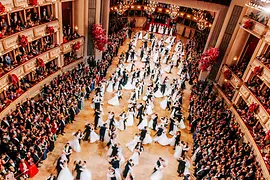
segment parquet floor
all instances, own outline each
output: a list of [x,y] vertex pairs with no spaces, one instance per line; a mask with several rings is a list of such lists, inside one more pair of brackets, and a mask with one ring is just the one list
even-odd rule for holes
[[[178,163],[173,156],[174,152],[173,147],[164,147],[154,142],[153,144],[144,146],[144,151],[140,158],[140,164],[132,169],[135,175],[135,180],[145,180],[149,179],[153,170],[155,163],[160,155],[161,156],[170,162],[164,171],[164,180],[178,180],[183,178],[178,177],[177,171]],[[90,107],[91,101],[85,101],[85,107],[76,117],[76,121],[72,124],[67,125],[64,136],[59,136],[55,145],[55,149],[52,153],[48,154],[48,158],[43,163],[39,169],[39,173],[32,179],[39,180],[44,180],[52,173],[57,174],[55,169],[57,160],[66,142],[72,139],[72,133],[77,131],[79,129],[84,130],[84,127],[87,122],[93,123],[94,118],[93,114],[94,110]],[[87,160],[87,168],[92,172],[93,180],[106,180],[106,175],[109,164],[106,158],[107,149],[105,144],[98,142],[91,144],[87,142],[81,142],[82,152],[78,153],[74,152],[71,156],[71,160],[69,164],[69,168],[71,172],[74,167],[73,162],[76,160]],[[117,115],[124,111],[127,111],[128,100],[132,91],[123,90],[123,99],[120,100],[120,107],[114,107],[107,104],[108,100],[113,97],[114,93],[105,93],[103,110],[104,108],[104,115],[103,119],[107,119],[108,112],[113,111]],[[123,149],[123,153],[126,160],[133,154],[125,147],[125,144],[131,141],[135,133],[139,132],[137,126],[135,125],[133,127],[129,127],[124,131],[119,131],[119,137],[120,143]],[[185,120],[187,116],[187,110],[189,105],[190,87],[186,82],[187,88],[184,92],[183,99],[183,107]],[[159,117],[169,116],[170,112],[161,109],[159,104],[164,98],[155,98],[154,103],[155,106],[154,111],[158,113]],[[192,145],[192,137],[189,133],[189,127],[186,119],[185,122],[187,129],[181,130],[182,132],[181,140],[188,142],[191,147]],[[107,78],[114,72],[118,62],[118,58],[116,56],[108,72]],[[174,78],[178,78],[177,72],[178,68],[173,67],[172,74],[164,74],[172,80]],[[125,40],[124,46],[120,47],[119,54],[122,52],[127,50],[129,40]],[[142,43],[138,40],[137,46],[137,50],[141,47]],[[136,66],[138,67],[142,66],[142,63],[136,61]],[[155,132],[151,131],[151,136],[153,137]],[[191,157],[191,152],[188,152],[188,156]],[[139,120],[134,120],[136,125]],[[166,65],[162,65],[162,69],[166,67]],[[124,166],[123,164],[122,169],[123,171]],[[193,172],[192,167],[190,170]]]

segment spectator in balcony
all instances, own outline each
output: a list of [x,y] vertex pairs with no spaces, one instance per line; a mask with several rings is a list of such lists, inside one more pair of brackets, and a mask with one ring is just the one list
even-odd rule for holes
[[2,18],[0,24],[1,28],[4,29],[2,28],[7,28],[8,26],[4,18]]

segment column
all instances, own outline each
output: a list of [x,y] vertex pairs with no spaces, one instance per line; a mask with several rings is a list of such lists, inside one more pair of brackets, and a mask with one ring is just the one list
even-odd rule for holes
[[[63,29],[62,14],[62,2],[58,1],[56,3],[56,18],[58,18],[59,24],[59,31],[57,33],[57,42],[60,46],[63,42]],[[59,67],[63,67],[64,65],[64,56],[61,54],[58,58],[57,62],[57,66]]]
[[103,27],[106,31],[106,35],[108,36],[109,24],[109,19],[110,5],[110,1],[108,0],[103,0],[103,4],[102,8],[103,10],[102,15],[103,13],[102,18],[102,23]]
[[[100,20],[101,8],[101,0],[96,0],[96,9],[95,22],[96,24],[100,24]],[[96,49],[95,50],[95,59],[98,60],[96,59],[101,59],[102,57],[102,52]]]
[[236,39],[235,37],[234,42],[231,48],[227,58],[225,62],[226,64],[231,65],[235,64],[236,62],[241,56],[247,42],[249,37],[249,33],[246,31],[242,29],[240,29],[237,34]]

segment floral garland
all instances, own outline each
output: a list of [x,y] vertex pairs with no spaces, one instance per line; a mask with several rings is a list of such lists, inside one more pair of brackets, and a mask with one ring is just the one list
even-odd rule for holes
[[0,1],[0,14],[5,12],[5,7]]
[[51,35],[55,32],[54,27],[51,26],[47,26],[47,33]]
[[38,1],[36,0],[29,0],[29,4],[35,6],[39,5],[38,4]]
[[226,79],[230,80],[232,76],[232,74],[230,70],[228,69],[224,71],[223,74],[225,78]]
[[19,79],[16,74],[10,74],[9,77],[10,80],[13,85],[17,84],[19,80]]
[[251,113],[255,112],[258,108],[258,104],[257,104],[253,102],[253,104],[252,102],[249,106],[249,112]]
[[259,66],[256,66],[253,71],[253,72],[256,76],[259,75],[260,76],[263,70],[263,68]]
[[101,51],[105,51],[104,50],[105,45],[109,42],[108,41],[106,37],[106,34],[105,29],[102,28],[102,25],[94,24],[92,27],[92,35],[93,41],[95,48]]
[[81,45],[80,42],[76,42],[76,44],[75,42],[72,48],[74,51],[78,51],[79,50]]
[[19,37],[19,43],[22,47],[26,47],[28,44],[28,37],[24,35],[23,35]]
[[41,58],[37,58],[37,62],[38,66],[43,67],[45,66],[45,64],[43,60]]
[[209,67],[213,66],[216,63],[217,59],[218,55],[219,57],[219,52],[218,48],[211,48],[209,49],[201,55],[201,58],[199,62],[199,69],[203,71],[207,71]]
[[253,28],[254,24],[254,22],[250,20],[249,20],[245,22],[243,26],[245,29],[250,29],[251,30]]

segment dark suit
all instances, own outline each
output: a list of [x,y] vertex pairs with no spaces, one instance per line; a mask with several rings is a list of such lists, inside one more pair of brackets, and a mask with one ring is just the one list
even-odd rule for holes
[[131,165],[132,164],[128,161],[125,166],[123,173],[123,177],[126,178],[130,169]]
[[100,129],[100,139],[103,143],[104,139],[104,138],[106,130],[106,126],[101,126]]

